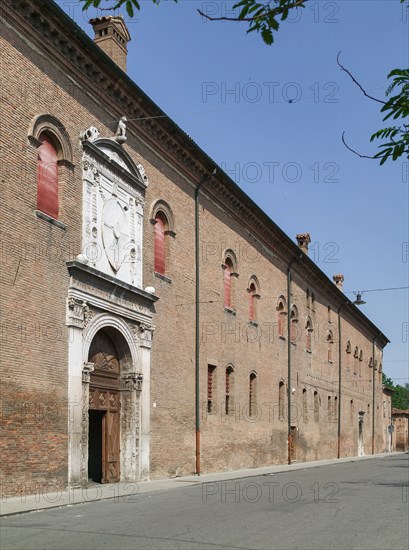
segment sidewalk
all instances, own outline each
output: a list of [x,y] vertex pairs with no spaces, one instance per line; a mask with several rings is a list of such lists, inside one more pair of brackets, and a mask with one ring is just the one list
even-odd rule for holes
[[361,457],[351,457],[310,462],[295,463],[291,465],[284,464],[252,469],[206,474],[199,476],[191,476],[168,479],[134,483],[96,484],[85,487],[72,488],[57,492],[48,492],[46,488],[41,494],[22,495],[18,497],[3,497],[0,508],[0,516],[6,516],[83,503],[112,499],[117,502],[121,499],[129,502],[136,501],[136,495],[158,491],[164,491],[182,487],[186,487],[200,484],[213,483],[284,472],[337,464],[392,456],[405,453],[394,453],[383,453]]

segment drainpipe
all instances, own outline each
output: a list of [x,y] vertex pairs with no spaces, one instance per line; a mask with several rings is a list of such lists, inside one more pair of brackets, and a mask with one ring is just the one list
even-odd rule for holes
[[372,352],[373,374],[372,397],[373,404],[372,409],[372,455],[376,454],[375,453],[375,407],[376,403],[375,396],[375,341],[377,337],[381,335],[381,333],[380,333],[374,337],[372,343]]
[[337,458],[339,459],[341,456],[341,405],[342,394],[341,390],[342,386],[342,353],[341,330],[341,318],[340,313],[343,307],[349,304],[349,301],[346,301],[339,306],[337,314],[338,314],[338,362],[339,366],[338,373],[338,381],[339,385],[338,396],[338,423]]
[[291,395],[292,397],[291,389],[292,391],[291,384],[291,306],[292,308],[291,299],[291,269],[292,265],[296,259],[302,259],[302,254],[293,258],[287,268],[287,302],[288,306],[287,319],[287,336],[288,358],[288,404],[288,410],[287,414],[288,418],[288,464],[291,464],[292,433],[291,432]]
[[204,183],[217,173],[215,168],[212,173],[204,175],[195,190],[195,278],[195,397],[196,443],[196,464],[195,468],[197,476],[201,474],[200,461],[201,450],[200,433],[200,346],[200,313],[199,309],[200,291],[200,283],[199,228],[199,196],[200,190]]

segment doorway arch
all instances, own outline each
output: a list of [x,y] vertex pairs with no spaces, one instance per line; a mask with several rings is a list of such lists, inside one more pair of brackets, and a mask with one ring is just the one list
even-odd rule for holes
[[88,362],[94,366],[90,376],[89,390],[88,431],[88,478],[94,482],[103,483],[118,482],[120,478],[120,388],[121,362],[121,356],[124,352],[129,356],[129,350],[119,349],[118,343],[121,335],[114,329],[105,328],[98,331],[92,340],[88,355]]
[[[87,349],[86,364],[91,366],[84,397],[87,408],[85,464],[87,471],[86,480],[101,483],[112,483],[120,481],[123,473],[129,478],[129,459],[125,465],[124,462],[130,451],[135,461],[139,453],[136,448],[138,427],[134,420],[138,415],[139,403],[138,392],[128,390],[130,386],[123,382],[128,379],[131,373],[135,373],[136,367],[128,340],[114,323],[106,324],[107,319],[96,319],[86,341]],[[130,441],[134,441],[133,448],[129,448]]]

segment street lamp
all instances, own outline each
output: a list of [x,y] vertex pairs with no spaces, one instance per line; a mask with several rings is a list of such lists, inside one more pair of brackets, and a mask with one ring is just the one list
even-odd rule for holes
[[359,292],[353,293],[356,295],[356,299],[353,303],[356,305],[361,305],[366,304],[366,301],[362,300],[362,291],[357,291]]

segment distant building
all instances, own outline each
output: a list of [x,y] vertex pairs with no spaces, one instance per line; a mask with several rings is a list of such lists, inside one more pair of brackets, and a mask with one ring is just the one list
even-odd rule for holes
[[96,482],[130,481],[373,453],[385,450],[382,377],[382,355],[388,339],[342,292],[343,275],[330,280],[308,256],[309,233],[300,233],[295,244],[219,167],[214,175],[215,164],[125,73],[129,33],[121,17],[103,17],[92,20],[96,41],[91,40],[52,0],[4,0],[1,9],[2,93],[1,164],[2,275],[1,438],[3,491],[12,494],[50,490]]
[[392,434],[393,448],[394,451],[409,451],[409,410],[404,410],[392,408],[393,432]]

